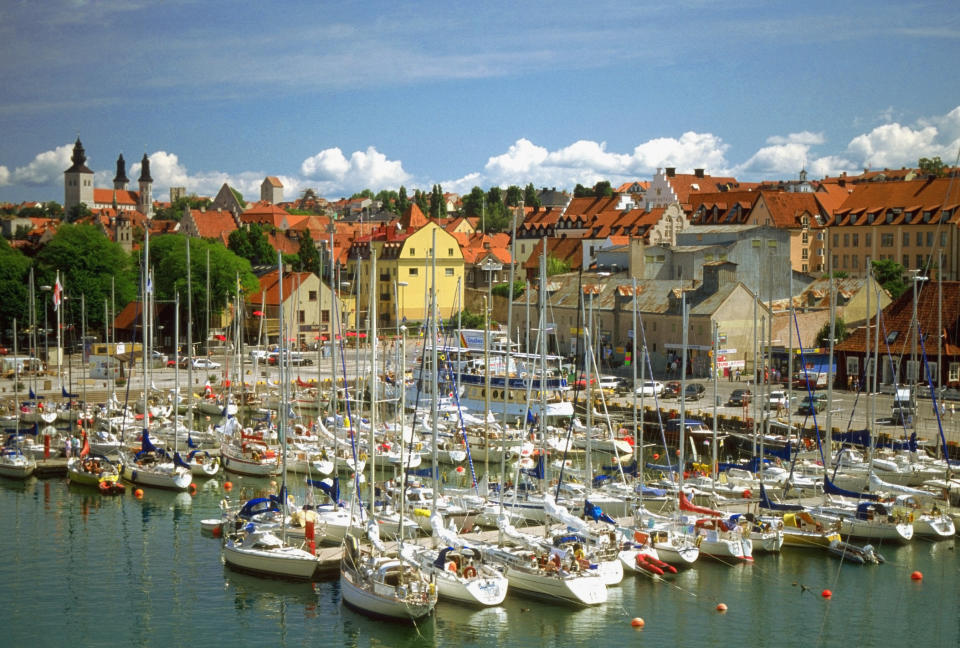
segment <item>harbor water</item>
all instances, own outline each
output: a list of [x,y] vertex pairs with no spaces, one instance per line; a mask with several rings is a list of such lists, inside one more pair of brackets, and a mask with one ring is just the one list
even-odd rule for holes
[[[0,494],[5,550],[0,572],[4,617],[0,646],[137,646],[162,648],[196,646],[444,646],[475,647],[623,645],[680,646],[892,646],[960,646],[960,562],[954,540],[935,543],[919,540],[902,547],[878,546],[888,562],[875,566],[846,565],[822,552],[786,549],[781,555],[758,554],[753,564],[727,565],[702,559],[692,568],[664,581],[630,575],[611,591],[605,606],[576,610],[510,594],[502,607],[478,610],[441,602],[432,616],[415,626],[374,621],[342,606],[337,580],[294,584],[233,573],[221,564],[219,540],[201,532],[200,519],[218,516],[223,492],[218,482],[201,483],[195,496],[148,489],[140,500],[129,492],[114,498],[69,485],[66,479],[30,479],[23,483],[0,479]],[[255,489],[258,483],[235,479],[234,491]],[[635,616],[645,620],[642,629],[630,626]],[[922,581],[910,578],[914,571],[922,572]],[[728,607],[724,614],[716,610],[720,602]]]

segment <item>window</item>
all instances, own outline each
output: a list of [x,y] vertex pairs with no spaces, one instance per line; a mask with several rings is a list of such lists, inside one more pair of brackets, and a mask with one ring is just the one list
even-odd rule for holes
[[941,231],[940,234],[940,246],[942,247],[947,245],[947,231]]
[[858,247],[859,245],[859,235],[858,233],[854,233],[853,235],[852,233],[852,243],[853,247]]
[[834,233],[833,238],[833,246],[838,248],[839,244],[839,234]]
[[809,251],[806,247],[801,250],[801,256],[804,260],[808,259],[809,255]]
[[802,234],[801,238],[802,244],[806,244],[805,245],[809,243],[809,233],[805,231]]
[[891,233],[882,233],[881,236],[881,247],[894,247],[894,235]]
[[310,290],[308,294],[308,300],[313,302],[317,301],[317,291]]
[[832,260],[832,267],[836,269],[839,265],[839,256],[837,255],[833,255]]
[[910,244],[910,237],[909,232],[903,232],[902,235],[902,246],[907,248]]
[[858,263],[859,256],[857,255],[852,255],[852,268],[855,270],[859,268],[859,261]]
[[859,357],[853,356],[847,356],[846,361],[846,370],[847,376],[859,376],[859,369],[860,361]]
[[843,246],[845,247],[849,247],[850,245],[850,234],[848,233],[844,233],[843,236]]
[[934,243],[933,244],[934,238],[934,234],[931,230],[926,233],[926,246],[928,247],[932,247]]
[[305,313],[305,311],[300,310],[302,311],[298,311],[298,322],[302,324],[306,322]]
[[448,256],[453,256],[453,248],[448,248]]
[[920,254],[916,255],[916,263],[915,268],[919,269],[923,267],[924,265],[924,256]]
[[445,276],[454,276],[454,269],[452,268],[445,268]]
[[330,321],[330,310],[322,310],[321,313],[321,322],[324,323],[329,323]]
[[960,381],[960,362],[952,362],[949,364],[948,381],[951,382],[955,382]]
[[872,234],[870,233],[865,233],[865,246],[870,247],[871,247],[872,243]]
[[907,360],[906,365],[907,376],[907,380],[912,382],[917,381],[919,377],[918,372],[919,361]]
[[418,276],[418,268],[410,268],[408,271],[409,276]]
[[939,382],[939,378],[938,369],[936,361],[928,361],[926,367],[927,367],[924,371],[925,374],[923,378],[924,382],[928,381],[927,380],[927,374],[929,371],[929,375],[935,382]]
[[917,245],[919,247],[923,245],[923,233],[921,232],[916,232],[915,241],[916,239],[916,247]]
[[843,269],[848,267],[849,255],[844,254],[842,258],[842,265]]
[[805,273],[808,272],[808,264],[804,263],[803,265],[802,263],[802,269],[801,271]]
[[902,261],[901,265],[905,266],[903,267],[905,268],[909,268],[909,256],[907,255],[902,255]]
[[415,248],[410,248],[410,256],[414,256],[416,255],[416,251]]

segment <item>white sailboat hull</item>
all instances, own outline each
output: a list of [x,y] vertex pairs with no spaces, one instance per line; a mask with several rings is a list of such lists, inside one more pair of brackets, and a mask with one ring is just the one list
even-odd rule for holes
[[318,563],[316,557],[306,551],[293,547],[286,546],[268,549],[247,548],[236,544],[232,540],[228,540],[223,547],[223,557],[226,564],[230,567],[240,571],[276,577],[303,580],[310,580],[316,571]]

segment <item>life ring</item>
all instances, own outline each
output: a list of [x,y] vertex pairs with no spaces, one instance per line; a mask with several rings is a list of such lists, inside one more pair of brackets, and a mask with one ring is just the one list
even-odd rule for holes
[[457,568],[456,563],[452,561],[448,561],[446,565],[446,570],[450,572],[455,574],[457,572]]
[[475,567],[471,565],[467,565],[463,570],[463,578],[472,578],[477,576],[477,571]]
[[365,461],[367,460],[367,456],[365,452],[361,452],[358,457],[359,461]]

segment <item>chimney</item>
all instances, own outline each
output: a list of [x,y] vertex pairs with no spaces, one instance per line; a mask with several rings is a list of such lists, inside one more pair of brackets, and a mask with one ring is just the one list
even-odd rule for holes
[[675,167],[666,167],[665,172],[667,177],[675,177],[675,173],[676,171]]
[[702,168],[697,168],[695,169],[694,170],[694,175],[698,178],[704,178],[704,169]]
[[846,181],[845,177],[840,177],[838,180],[838,185],[841,187],[845,187]]

